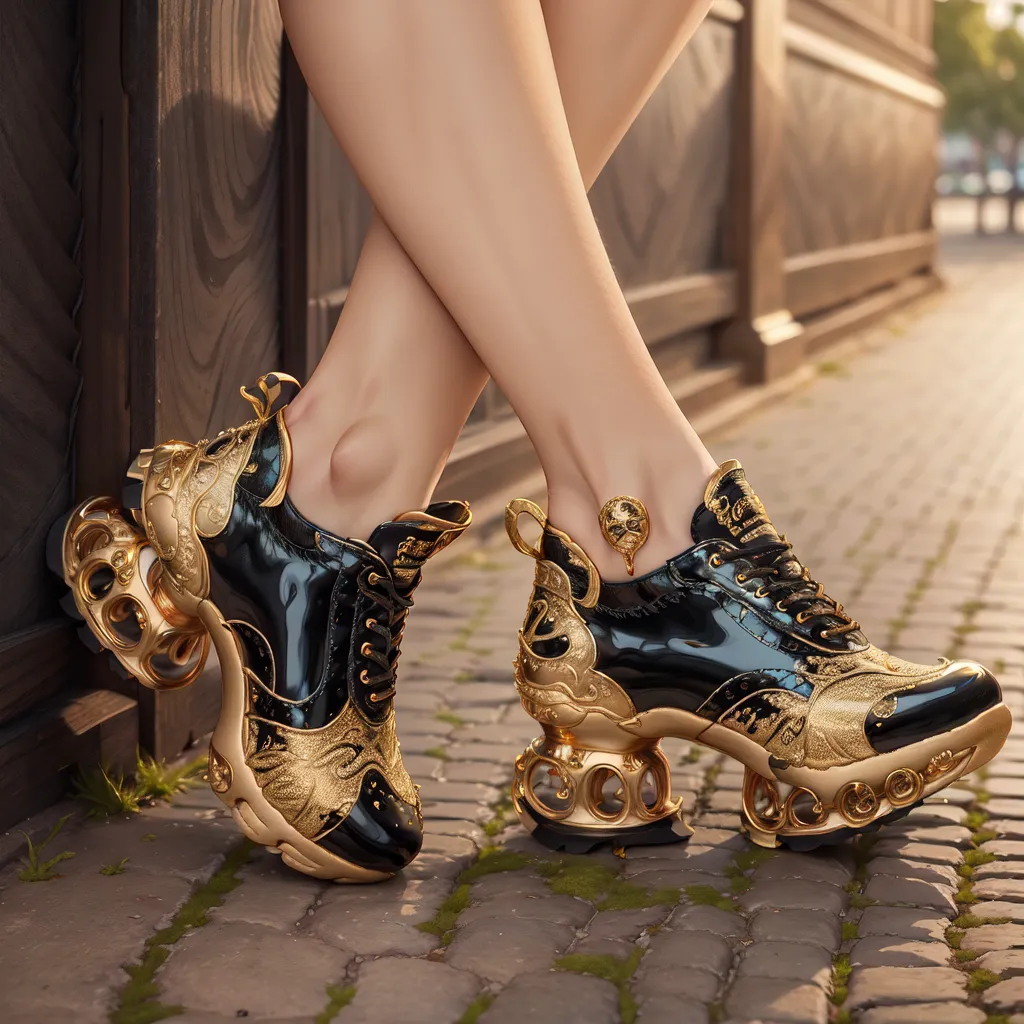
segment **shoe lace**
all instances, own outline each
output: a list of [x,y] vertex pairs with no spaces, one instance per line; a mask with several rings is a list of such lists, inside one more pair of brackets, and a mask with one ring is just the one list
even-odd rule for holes
[[[371,702],[380,703],[394,696],[399,647],[408,611],[413,603],[411,598],[400,595],[391,579],[371,569],[365,569],[356,580],[361,593],[371,600],[380,611],[377,615],[365,618],[364,626],[368,638],[360,647],[360,654],[380,670],[375,672],[363,667],[360,673],[360,681],[371,690],[369,697]],[[378,638],[384,642],[377,646],[373,642]]]
[[841,604],[825,594],[823,586],[811,578],[809,571],[792,555],[792,545],[782,536],[778,541],[771,541],[717,553],[716,558],[721,564],[745,559],[751,566],[737,575],[737,580],[759,579],[763,581],[755,593],[758,597],[776,596],[775,607],[780,611],[789,611],[799,604],[805,606],[795,614],[796,621],[802,624],[818,619],[829,618],[838,620],[837,624],[822,629],[820,634],[824,639],[861,629],[859,624],[843,608]]

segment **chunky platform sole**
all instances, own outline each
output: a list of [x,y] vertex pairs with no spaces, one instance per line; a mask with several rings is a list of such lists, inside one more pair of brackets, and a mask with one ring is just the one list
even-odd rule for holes
[[802,852],[833,844],[899,819],[928,796],[987,763],[1001,748],[1012,725],[1009,709],[1000,703],[960,727],[875,757],[822,770],[788,765],[742,734],[688,712],[663,707],[613,723],[605,714],[587,714],[571,730],[549,728],[517,759],[512,794],[520,819],[539,841],[553,849],[569,848],[555,844],[568,841],[581,851],[592,836],[591,848],[604,842],[619,846],[643,842],[645,835],[658,835],[661,842],[687,838],[681,810],[671,797],[670,773],[657,743],[667,736],[693,741],[733,757],[745,766],[741,815],[743,828],[754,843],[769,848],[784,844]]
[[[78,634],[92,651],[108,650],[117,667],[151,689],[179,688],[193,682],[204,668],[211,640],[219,658],[222,678],[221,713],[210,744],[208,780],[214,792],[230,809],[236,825],[248,838],[279,855],[291,868],[313,877],[345,883],[366,883],[387,880],[393,873],[367,869],[343,859],[301,834],[267,801],[245,759],[243,741],[246,704],[246,668],[243,650],[233,631],[212,603],[175,586],[165,577],[165,568],[146,537],[139,485],[131,480],[126,491],[140,505],[127,511],[112,497],[97,497],[82,503],[53,525],[47,543],[47,564],[70,588],[61,607],[82,625]],[[153,454],[144,451],[139,458],[146,460]]]

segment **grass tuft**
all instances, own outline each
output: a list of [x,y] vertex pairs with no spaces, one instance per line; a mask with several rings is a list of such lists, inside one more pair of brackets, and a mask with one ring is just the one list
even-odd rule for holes
[[125,857],[121,861],[104,865],[99,870],[100,874],[106,876],[113,876],[121,874],[125,871],[129,858]]
[[75,853],[71,851],[63,851],[50,859],[42,859],[42,852],[60,831],[72,815],[68,814],[60,818],[53,826],[45,839],[35,845],[27,832],[20,833],[26,838],[27,851],[23,861],[24,866],[17,876],[24,882],[48,881],[59,876],[55,869],[56,865],[74,857]]
[[74,783],[76,795],[90,806],[89,815],[95,817],[105,817],[117,815],[135,813],[140,810],[140,795],[133,783],[125,778],[123,774],[110,771],[103,765],[81,770]]
[[963,963],[972,961],[981,956],[981,953],[977,951],[968,949],[955,949],[953,953],[954,957],[957,962]]
[[327,1005],[314,1019],[314,1024],[329,1024],[343,1008],[351,1002],[356,993],[356,987],[352,985],[341,986],[343,985],[328,984],[325,989],[329,1000]]
[[971,849],[966,851],[964,858],[965,864],[973,868],[979,866],[990,863],[996,860],[996,855],[988,851],[977,849]]
[[842,924],[842,934],[841,936],[843,941],[851,941],[859,938],[859,923],[851,921],[844,921]]
[[135,773],[135,791],[138,799],[149,800],[159,800],[168,799],[193,787],[202,781],[200,773],[207,768],[208,760],[206,756],[199,757],[188,763],[174,767],[169,766],[163,761],[158,761],[149,755],[138,752]]
[[432,747],[423,751],[424,755],[443,761],[449,760],[449,756],[446,750],[440,747]]

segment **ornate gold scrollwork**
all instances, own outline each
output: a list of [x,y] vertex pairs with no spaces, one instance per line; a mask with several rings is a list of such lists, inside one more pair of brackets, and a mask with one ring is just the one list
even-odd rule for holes
[[845,819],[853,826],[861,826],[873,820],[879,811],[879,800],[871,786],[863,782],[853,781],[842,787],[836,796],[836,807]]
[[921,774],[910,768],[901,768],[892,772],[887,776],[884,786],[884,794],[894,808],[900,808],[913,804],[920,798],[924,788],[925,782]]

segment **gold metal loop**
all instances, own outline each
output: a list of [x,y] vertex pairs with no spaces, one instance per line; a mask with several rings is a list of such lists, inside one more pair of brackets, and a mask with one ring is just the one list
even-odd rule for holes
[[713,553],[709,559],[709,565],[714,568],[719,568],[722,564],[722,560],[718,553]]
[[542,532],[547,525],[547,518],[542,509],[532,501],[528,499],[518,498],[509,502],[505,511],[505,527],[507,535],[515,548],[523,554],[539,560],[544,558],[540,550],[529,545],[522,537],[518,528],[518,522],[519,516],[525,513],[531,516],[540,525]]
[[364,642],[361,647],[360,651],[363,657],[369,657],[373,650],[373,649],[369,642]]

